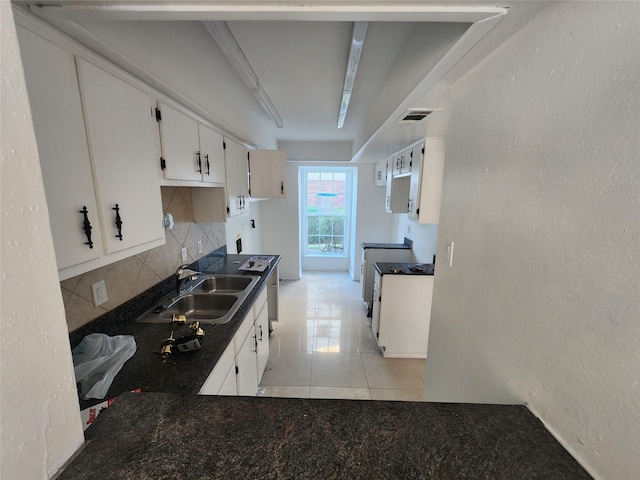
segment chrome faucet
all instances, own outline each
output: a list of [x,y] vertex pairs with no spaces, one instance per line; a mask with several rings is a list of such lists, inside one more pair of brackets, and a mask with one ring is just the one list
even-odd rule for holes
[[192,270],[188,268],[188,264],[183,264],[177,268],[175,275],[176,275],[176,293],[179,297],[182,293],[183,287],[185,283],[189,281],[194,280],[202,273],[198,272]]

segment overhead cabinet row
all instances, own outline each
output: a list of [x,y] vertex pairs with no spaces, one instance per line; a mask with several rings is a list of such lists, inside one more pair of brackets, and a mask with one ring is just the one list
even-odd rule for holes
[[195,210],[203,215],[197,217],[195,221],[223,221],[227,218],[247,212],[249,198],[285,198],[285,175],[286,153],[280,150],[249,150],[243,145],[223,136],[199,121],[185,109],[158,102],[156,109],[156,116],[160,129],[160,138],[162,149],[160,164],[162,170],[161,185],[201,187],[206,186],[224,187],[226,192],[211,191],[205,192],[193,191],[194,201],[199,203]]
[[198,212],[216,222],[225,222],[228,217],[247,212],[250,194],[262,198],[284,198],[285,153],[281,151],[249,151],[242,145],[222,135],[196,116],[169,101],[158,101],[161,95],[117,69],[90,55],[85,58],[58,44],[56,35],[18,25],[18,34],[41,166],[60,280],[65,279],[165,244],[160,185],[191,186],[193,192],[208,191],[207,200],[198,204]]
[[409,218],[424,224],[435,224],[439,222],[440,200],[441,202],[444,161],[444,137],[430,137],[412,144],[377,164],[375,172],[375,183],[379,186],[385,186],[386,193],[385,212],[390,213],[407,213]]
[[25,29],[18,28],[19,39],[40,159],[60,279],[65,279],[163,244],[165,240],[161,221],[162,211],[159,184],[153,174],[158,150],[151,101],[147,94],[88,62],[75,57],[63,49]]

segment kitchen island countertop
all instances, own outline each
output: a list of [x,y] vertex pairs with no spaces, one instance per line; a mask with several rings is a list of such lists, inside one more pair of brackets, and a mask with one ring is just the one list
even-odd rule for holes
[[277,398],[253,397],[222,397],[153,393],[124,393],[86,432],[88,445],[60,475],[59,480],[106,478],[166,479],[223,478],[306,479],[397,479],[412,478],[435,479],[586,479],[591,478],[524,406]]

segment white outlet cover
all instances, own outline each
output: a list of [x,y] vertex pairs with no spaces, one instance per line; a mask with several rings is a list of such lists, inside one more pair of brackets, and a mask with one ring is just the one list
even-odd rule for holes
[[450,240],[446,240],[446,260],[448,261],[449,267],[453,267],[453,259],[454,245],[454,241]]
[[94,299],[94,304],[96,307],[105,303],[109,300],[108,299],[105,281],[103,280],[92,284],[93,295]]
[[182,247],[181,252],[181,256],[182,262],[186,262],[188,260],[187,249],[186,247]]

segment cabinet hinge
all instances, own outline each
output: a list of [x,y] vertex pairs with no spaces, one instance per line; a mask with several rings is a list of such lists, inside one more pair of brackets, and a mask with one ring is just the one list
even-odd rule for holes
[[421,151],[421,152],[424,156],[425,150],[424,146]]
[[226,150],[227,146],[226,147],[226,142],[223,141],[223,150]]
[[239,370],[237,366],[235,366],[235,373],[238,374],[239,372]]
[[416,210],[416,215],[419,216],[420,210],[418,207]]
[[379,338],[379,332],[376,333],[376,338]]
[[160,122],[161,120],[161,112],[157,107],[155,110],[155,117],[157,122]]
[[166,160],[164,158],[160,157],[160,162],[161,170],[165,170],[166,168]]
[[228,205],[226,209],[228,215],[229,213],[230,215],[230,208]]

